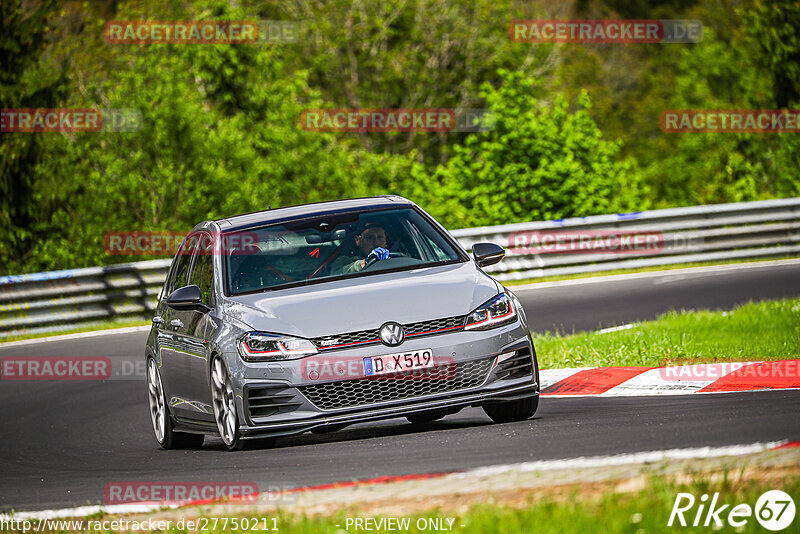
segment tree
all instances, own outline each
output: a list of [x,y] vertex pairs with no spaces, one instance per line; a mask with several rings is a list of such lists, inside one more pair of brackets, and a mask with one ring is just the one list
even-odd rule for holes
[[[0,3],[0,108],[56,107],[66,93],[64,66],[43,60],[43,54],[50,44],[51,20],[56,14],[58,4],[53,0],[23,4],[21,0],[10,0]],[[7,265],[12,259],[29,258],[29,246],[35,237],[33,225],[37,215],[33,178],[37,164],[45,157],[47,135],[26,133],[3,133],[0,137],[0,234],[2,238],[0,249],[0,265]]]
[[605,140],[590,115],[590,99],[585,93],[580,96],[576,111],[570,111],[567,100],[558,96],[551,101],[536,98],[536,82],[518,73],[499,71],[501,84],[497,89],[486,83],[482,89],[482,96],[496,118],[494,129],[469,136],[465,144],[455,146],[453,157],[444,165],[439,165],[431,176],[418,166],[414,171],[420,183],[415,196],[430,206],[430,210],[449,227],[463,227],[500,224],[633,210],[645,206],[646,191],[641,190],[637,170],[633,162],[619,159],[620,142]]

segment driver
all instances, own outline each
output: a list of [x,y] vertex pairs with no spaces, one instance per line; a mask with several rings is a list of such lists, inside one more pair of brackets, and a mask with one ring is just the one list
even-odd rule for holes
[[343,255],[336,259],[331,267],[332,272],[343,274],[358,272],[364,269],[368,262],[384,260],[389,257],[390,252],[386,247],[387,239],[385,230],[380,223],[374,222],[364,224],[359,233],[354,236],[355,243],[358,250],[353,252],[349,255]]

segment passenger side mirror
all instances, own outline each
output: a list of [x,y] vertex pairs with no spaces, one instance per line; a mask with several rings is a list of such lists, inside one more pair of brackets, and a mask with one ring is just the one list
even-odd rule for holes
[[202,302],[202,296],[200,288],[196,285],[190,285],[174,290],[167,300],[167,305],[177,310],[197,310],[205,313],[211,309],[206,304]]
[[472,252],[477,264],[481,267],[489,266],[499,262],[505,257],[505,250],[500,246],[493,243],[475,243],[472,248]]

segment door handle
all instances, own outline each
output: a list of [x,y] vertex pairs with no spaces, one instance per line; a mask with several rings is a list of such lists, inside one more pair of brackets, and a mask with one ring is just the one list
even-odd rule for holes
[[158,325],[163,325],[165,321],[164,320],[161,316],[154,316],[152,319],[152,323]]
[[184,326],[183,322],[179,319],[172,319],[174,320],[170,321],[170,326],[176,328],[180,328]]

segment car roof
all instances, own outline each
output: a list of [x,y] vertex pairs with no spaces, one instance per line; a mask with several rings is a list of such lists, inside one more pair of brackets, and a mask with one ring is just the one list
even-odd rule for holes
[[412,202],[402,197],[394,195],[385,195],[383,196],[320,202],[295,206],[285,207],[272,209],[220,219],[214,221],[223,232],[262,225],[280,221],[319,215],[356,211],[395,206],[412,206]]

